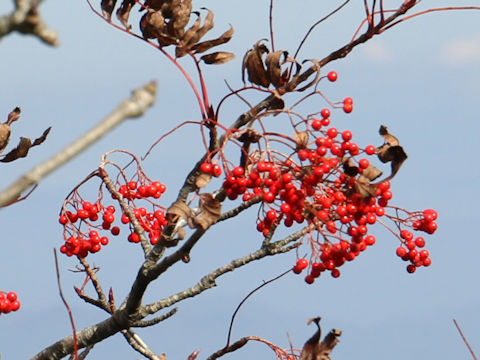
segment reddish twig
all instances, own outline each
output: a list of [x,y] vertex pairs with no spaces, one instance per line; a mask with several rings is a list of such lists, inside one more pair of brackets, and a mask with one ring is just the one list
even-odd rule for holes
[[477,360],[477,358],[474,352],[469,343],[464,335],[457,322],[454,318],[453,321],[463,341],[470,352],[474,360]]
[[73,333],[73,350],[74,360],[78,360],[78,343],[76,333],[76,329],[73,317],[73,314],[70,307],[67,302],[65,297],[64,296],[61,285],[60,276],[59,266],[57,253],[55,248],[54,248],[55,270],[56,268],[57,283],[59,291],[59,293],[63,303],[67,310],[71,324]]

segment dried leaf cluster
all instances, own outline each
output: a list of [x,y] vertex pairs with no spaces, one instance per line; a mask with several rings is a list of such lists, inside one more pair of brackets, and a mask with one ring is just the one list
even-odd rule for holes
[[[45,141],[48,134],[51,128],[49,126],[43,133],[40,137],[36,139],[32,142],[30,138],[21,137],[18,145],[1,158],[0,162],[10,162],[27,156],[30,148],[39,145]],[[7,119],[4,123],[0,124],[0,154],[6,148],[9,142],[11,133],[11,124],[16,121],[20,118],[21,111],[19,107],[17,107],[10,112]]]
[[305,343],[300,356],[300,360],[330,360],[329,356],[334,347],[338,344],[339,340],[338,337],[341,336],[341,331],[336,329],[332,329],[324,338],[321,342],[320,340],[321,334],[321,329],[319,323],[321,319],[319,316],[308,321],[309,324],[313,322],[317,326],[317,330],[311,338]]
[[[234,31],[232,26],[219,37],[211,40],[201,41],[205,34],[214,27],[214,13],[206,8],[207,14],[202,24],[202,18],[199,11],[192,11],[192,0],[146,0],[142,10],[147,10],[140,21],[140,28],[145,39],[156,39],[161,47],[173,45],[176,47],[175,52],[176,57],[182,57],[189,53],[197,54],[206,52],[214,47],[221,45],[229,41],[232,37]],[[220,51],[204,55],[200,58],[207,64],[222,64],[234,58],[234,53]],[[123,0],[116,13],[118,19],[125,27],[129,28],[128,22],[131,10],[138,1],[132,0]],[[101,5],[104,17],[110,20],[116,4],[116,0],[102,0]],[[196,17],[195,21],[189,26],[192,15]]]
[[[271,52],[261,39],[244,55],[242,66],[242,79],[245,84],[245,72],[247,75],[248,81],[254,84],[268,88],[271,84],[277,89],[282,88],[282,92],[294,90],[286,85],[291,83],[295,85],[300,74],[301,66],[297,61],[289,56],[287,51],[281,50]],[[297,90],[302,91],[314,84],[317,81],[320,69],[318,61],[312,59],[317,69],[317,77],[307,85]],[[282,69],[283,65],[295,64],[295,74],[291,77],[290,67],[286,66]]]

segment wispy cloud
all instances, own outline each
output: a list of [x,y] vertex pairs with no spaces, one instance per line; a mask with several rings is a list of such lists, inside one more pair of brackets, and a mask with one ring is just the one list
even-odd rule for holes
[[384,62],[388,61],[392,59],[392,55],[388,49],[384,44],[379,41],[369,41],[360,48],[362,56],[368,60],[376,62]]
[[444,43],[441,50],[440,58],[443,63],[450,66],[462,65],[466,64],[480,61],[480,35],[476,35],[468,38],[453,40]]

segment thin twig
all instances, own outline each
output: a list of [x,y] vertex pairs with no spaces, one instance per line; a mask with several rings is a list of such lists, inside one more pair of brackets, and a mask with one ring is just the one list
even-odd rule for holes
[[474,360],[477,360],[477,358],[474,352],[466,338],[463,333],[456,320],[454,318],[453,321],[463,341],[470,352]]
[[60,273],[57,252],[55,248],[54,249],[54,256],[56,273],[58,289],[59,289],[59,293],[63,303],[67,310],[71,324],[73,333],[73,350],[74,360],[78,360],[78,345],[76,333],[76,329],[74,321],[73,314],[70,307],[67,302],[66,298],[64,296],[62,289],[60,277]]

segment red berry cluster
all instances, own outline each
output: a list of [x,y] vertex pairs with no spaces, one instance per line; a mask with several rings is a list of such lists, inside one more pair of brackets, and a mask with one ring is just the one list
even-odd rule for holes
[[[368,157],[376,156],[381,149],[371,145],[362,148],[354,141],[351,130],[340,131],[330,125],[331,110],[325,108],[318,113],[322,118],[312,116],[304,120],[305,131],[300,132],[295,124],[295,139],[279,134],[281,143],[293,142],[294,153],[288,154],[270,149],[253,151],[243,166],[223,169],[226,174],[222,189],[231,201],[241,197],[244,202],[259,196],[261,200],[261,210],[257,223],[257,230],[267,237],[279,223],[289,228],[295,224],[306,224],[312,229],[308,235],[311,252],[310,261],[300,258],[292,270],[298,274],[308,267],[307,283],[311,283],[326,270],[335,278],[340,276],[339,266],[353,260],[368,247],[376,243],[376,238],[369,233],[371,226],[377,223],[378,218],[385,217],[391,219],[403,235],[405,227],[431,234],[436,230],[436,213],[432,210],[411,213],[398,207],[389,206],[389,202],[393,197],[389,181],[373,183],[367,173],[378,170],[371,165]],[[410,243],[406,243],[409,253],[407,260],[414,266],[428,266],[431,261],[427,250],[412,251]],[[218,176],[222,173],[220,166],[205,162],[199,167],[202,172]],[[353,99],[348,97],[342,101],[343,110],[347,113],[353,111]],[[338,75],[331,71],[326,77],[331,81],[335,81]],[[270,133],[264,137],[268,143],[274,135]],[[219,167],[214,174],[213,166]],[[393,214],[388,214],[387,210],[392,210]],[[407,216],[401,217],[402,212]],[[398,234],[399,239],[404,239]]]
[[[116,209],[113,205],[105,206],[101,203],[102,198],[101,194],[95,203],[78,199],[78,195],[74,192],[73,198],[67,201],[75,211],[65,210],[65,205],[58,220],[64,227],[65,244],[60,247],[60,251],[68,256],[86,257],[90,253],[95,253],[110,242],[108,237],[99,235],[99,231],[109,231],[111,235],[116,236],[120,235],[120,226],[114,226]],[[139,199],[147,201],[152,204],[152,211],[147,211],[146,207],[133,207],[132,212],[142,228],[148,233],[151,245],[157,244],[163,227],[167,224],[164,209],[153,203],[149,198],[158,199],[166,190],[166,186],[158,181],[140,184],[133,180],[119,186],[117,190],[125,200],[132,202]],[[130,226],[130,232],[127,238],[129,242],[137,243],[141,240]],[[123,224],[130,224],[130,218],[122,210],[119,221]],[[116,195],[112,195],[112,199],[116,199]],[[87,230],[82,230],[85,226]]]
[[0,291],[0,314],[3,313],[7,314],[13,311],[17,311],[20,308],[21,304],[19,300],[17,299],[17,295],[16,293],[12,291],[7,293]]

